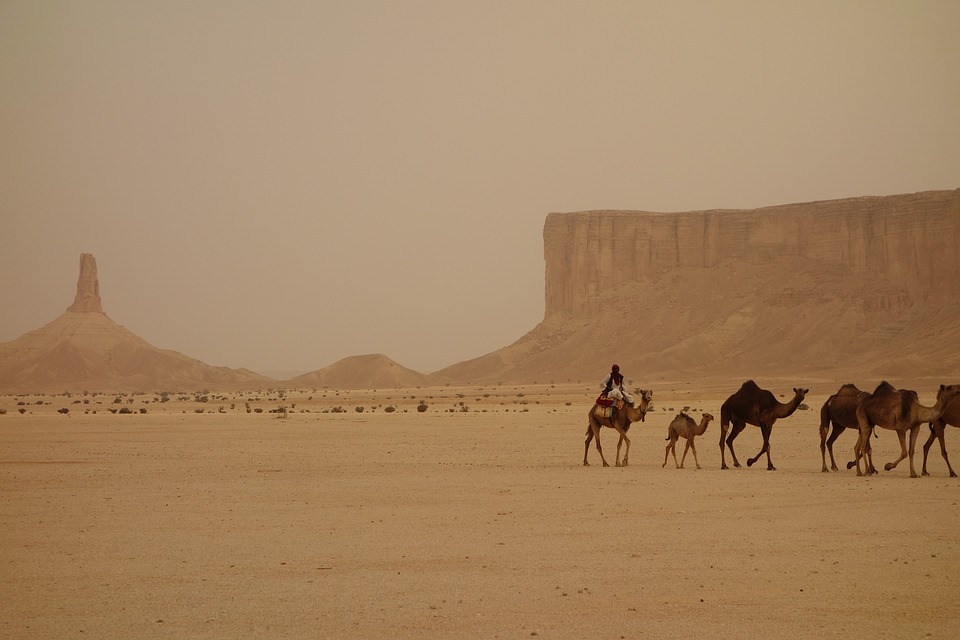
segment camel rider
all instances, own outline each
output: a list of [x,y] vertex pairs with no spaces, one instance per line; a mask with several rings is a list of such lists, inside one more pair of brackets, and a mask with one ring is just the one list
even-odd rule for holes
[[620,371],[619,364],[613,364],[610,372],[601,383],[601,387],[603,391],[602,395],[616,399],[623,398],[626,402],[632,406],[634,402],[632,397],[626,390],[627,383]]

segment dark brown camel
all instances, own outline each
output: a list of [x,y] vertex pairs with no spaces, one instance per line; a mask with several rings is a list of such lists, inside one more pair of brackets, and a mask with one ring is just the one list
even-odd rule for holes
[[[699,424],[682,410],[673,420],[669,426],[667,435],[668,445],[666,446],[663,467],[667,465],[668,457],[672,452],[677,469],[682,468],[688,450],[692,450],[695,461],[696,469],[701,469],[694,444],[695,437],[703,434],[714,417],[708,413],[703,413]],[[686,443],[681,460],[677,462],[675,448],[677,441],[681,436],[685,439]]]
[[[800,388],[793,389],[795,395],[788,404],[779,403],[770,391],[762,389],[752,380],[748,380],[721,405],[721,422],[720,445],[722,462],[721,469],[728,469],[725,460],[725,443],[729,447],[735,467],[741,467],[734,451],[733,442],[747,424],[759,426],[763,437],[763,444],[759,453],[746,461],[749,468],[766,452],[768,463],[768,470],[775,470],[770,457],[769,439],[773,425],[778,419],[788,417],[794,413],[809,390]],[[729,438],[726,434],[732,423]]]
[[[901,455],[897,460],[884,466],[887,471],[894,469],[903,459],[909,457],[911,478],[917,477],[913,462],[916,441],[922,422],[932,422],[941,417],[951,399],[960,394],[960,385],[942,386],[938,390],[936,403],[932,408],[920,405],[917,392],[910,390],[898,390],[884,380],[871,395],[860,403],[857,409],[860,437],[857,444],[856,456],[857,475],[863,475],[860,468],[860,460],[865,451],[864,443],[869,441],[869,435],[873,425],[896,431],[901,445]],[[910,432],[909,451],[906,442],[906,434]]]
[[[847,429],[857,430],[859,436],[859,425],[856,415],[856,409],[860,402],[871,394],[860,390],[853,384],[845,384],[835,394],[830,396],[822,406],[820,414],[821,419],[820,428],[820,446],[822,457],[822,472],[829,472],[825,461],[828,449],[831,460],[831,467],[832,471],[838,471],[834,456],[833,445],[839,435]],[[868,440],[867,447],[867,463],[872,473],[872,459],[870,455],[870,445]],[[827,437],[832,422],[832,429],[828,439]]]
[[[614,429],[621,435],[617,445],[616,466],[628,466],[628,460],[630,441],[626,434],[630,427],[631,423],[644,421],[646,413],[650,406],[653,394],[652,390],[640,390],[640,400],[633,406],[626,404],[621,408],[616,410],[611,418],[600,418],[595,414],[599,406],[595,403],[588,415],[588,427],[586,432],[585,451],[583,465],[588,466],[587,456],[591,440],[596,440],[596,447],[605,468],[609,466],[603,455],[599,435],[602,427],[609,427]],[[627,443],[622,463],[619,458],[622,443]]]
[[[956,427],[960,427],[960,396],[955,396],[948,403],[941,417],[929,423],[931,433],[927,441],[923,446],[923,462],[921,475],[929,475],[927,471],[927,459],[929,450],[934,440],[938,438],[940,446],[941,453],[947,465],[950,477],[958,477],[950,464],[945,446],[944,432],[946,425],[951,425]],[[949,387],[960,387],[960,385],[949,385]]]

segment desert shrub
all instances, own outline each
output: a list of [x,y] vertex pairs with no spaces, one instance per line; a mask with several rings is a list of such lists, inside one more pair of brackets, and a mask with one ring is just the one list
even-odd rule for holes
[[122,407],[119,411],[120,414],[130,414],[134,412],[128,407]]
[[358,413],[362,413],[364,411],[364,407],[360,405],[359,405],[355,407],[355,411]]
[[425,402],[421,401],[418,405],[417,407],[417,411],[423,413],[421,412],[426,412],[428,408],[428,406]]
[[387,413],[391,413],[395,411],[396,409],[394,406],[390,405],[382,409]]
[[0,408],[0,415],[5,415],[7,412],[8,411],[4,408]]
[[139,411],[141,414],[145,414],[147,413],[147,409],[145,408],[140,408]]
[[810,409],[810,407],[805,403],[801,403],[798,407],[799,410],[805,411]]
[[25,413],[26,409],[22,407],[18,409],[18,411],[21,415]]
[[262,413],[263,411],[264,410],[260,407],[258,407],[254,409],[255,414],[256,413]]
[[196,411],[194,412],[200,414],[204,413],[204,409],[202,408],[197,408],[193,411]]
[[59,414],[60,413],[63,414],[67,414],[69,413],[69,409],[67,408],[62,408],[57,410]]

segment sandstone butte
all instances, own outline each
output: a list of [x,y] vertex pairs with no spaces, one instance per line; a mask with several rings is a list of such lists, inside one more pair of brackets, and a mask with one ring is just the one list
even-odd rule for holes
[[429,374],[414,372],[379,354],[352,357],[282,383],[245,370],[211,366],[173,351],[158,349],[111,320],[102,310],[94,256],[82,255],[76,300],[63,315],[47,325],[0,346],[0,393],[78,390],[140,391],[262,388],[271,386],[352,388],[505,382],[592,381],[616,360],[633,380],[792,377],[843,382],[868,378],[944,378],[960,370],[960,189],[784,205],[752,210],[716,210],[670,213],[635,211],[594,211],[548,214],[544,227],[545,313],[542,322],[510,346]]

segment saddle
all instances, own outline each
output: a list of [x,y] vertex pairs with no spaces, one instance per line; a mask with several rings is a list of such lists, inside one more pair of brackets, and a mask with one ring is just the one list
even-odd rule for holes
[[623,398],[615,400],[612,398],[608,398],[606,395],[602,394],[597,398],[594,413],[597,418],[611,419],[616,410],[622,409],[625,404]]

